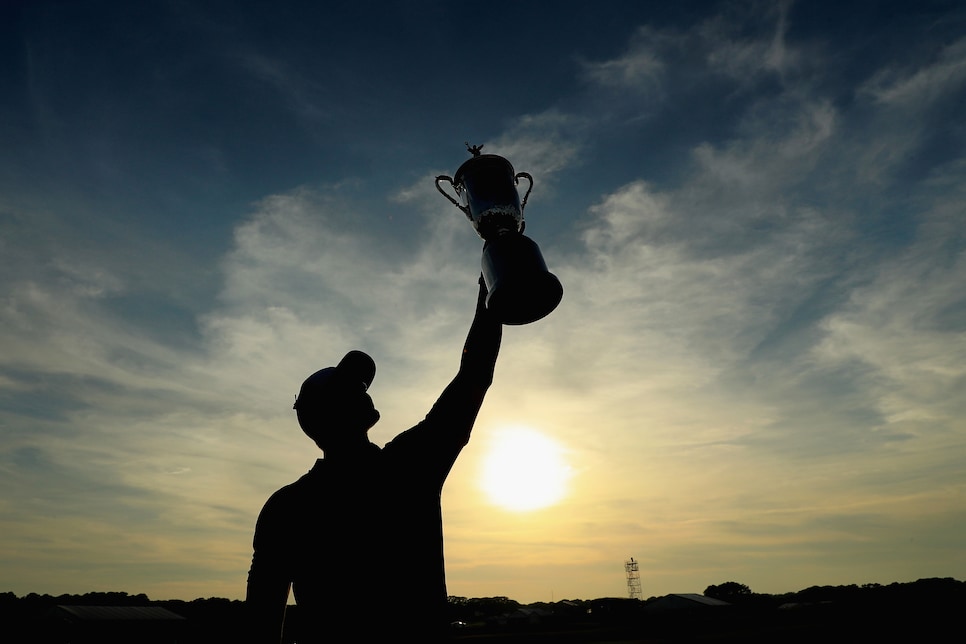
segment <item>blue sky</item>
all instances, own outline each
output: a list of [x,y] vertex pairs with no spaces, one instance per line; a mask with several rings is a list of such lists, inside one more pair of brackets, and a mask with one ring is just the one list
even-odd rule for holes
[[[623,560],[639,560],[645,598],[735,580],[763,593],[811,586],[966,576],[963,455],[966,447],[966,188],[966,11],[957,2],[526,2],[477,5],[434,1],[325,3],[37,2],[0,4],[0,514],[0,590],[26,594],[116,590],[162,598],[242,597],[255,516],[268,494],[307,471],[318,454],[296,425],[290,405],[303,377],[356,347],[370,352],[380,368],[371,392],[383,419],[369,434],[380,445],[421,418],[454,372],[473,308],[482,241],[432,183],[468,158],[463,142],[482,144],[534,177],[526,228],[565,287],[564,300],[552,316],[507,330],[495,380],[471,441],[450,477],[443,498],[449,592],[465,596],[505,595],[522,602],[626,595]],[[556,502],[527,512],[505,507],[484,484],[492,472],[501,441],[528,435],[559,457],[556,471],[531,471],[534,485],[561,478]],[[386,561],[386,593],[402,591]]]

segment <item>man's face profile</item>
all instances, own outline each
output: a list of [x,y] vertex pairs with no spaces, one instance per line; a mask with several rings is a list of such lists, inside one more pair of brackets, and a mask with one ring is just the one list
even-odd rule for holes
[[342,378],[333,371],[313,375],[304,385],[296,406],[299,422],[303,429],[323,450],[359,442],[379,419],[380,415],[366,389],[366,384]]

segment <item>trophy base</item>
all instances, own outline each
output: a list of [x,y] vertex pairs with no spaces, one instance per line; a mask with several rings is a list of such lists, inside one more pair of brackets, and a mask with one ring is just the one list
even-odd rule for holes
[[523,234],[507,234],[488,241],[484,244],[482,263],[484,280],[489,292],[486,301],[486,306],[503,324],[512,325],[528,324],[544,317],[554,310],[562,299],[563,288],[556,276],[549,272],[536,243]]

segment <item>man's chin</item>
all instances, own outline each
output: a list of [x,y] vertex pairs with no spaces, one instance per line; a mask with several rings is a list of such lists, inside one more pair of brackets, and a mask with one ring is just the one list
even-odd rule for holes
[[371,416],[370,421],[368,424],[367,430],[372,428],[381,418],[379,411],[374,409]]

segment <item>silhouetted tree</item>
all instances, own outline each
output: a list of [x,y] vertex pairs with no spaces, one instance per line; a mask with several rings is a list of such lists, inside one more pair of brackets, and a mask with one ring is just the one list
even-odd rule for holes
[[451,620],[471,621],[484,620],[513,612],[522,606],[519,602],[503,596],[480,598],[468,598],[449,595],[448,600]]
[[711,585],[706,588],[703,593],[704,596],[732,603],[738,602],[749,597],[753,594],[751,590],[747,585],[732,581],[728,581],[718,585]]

